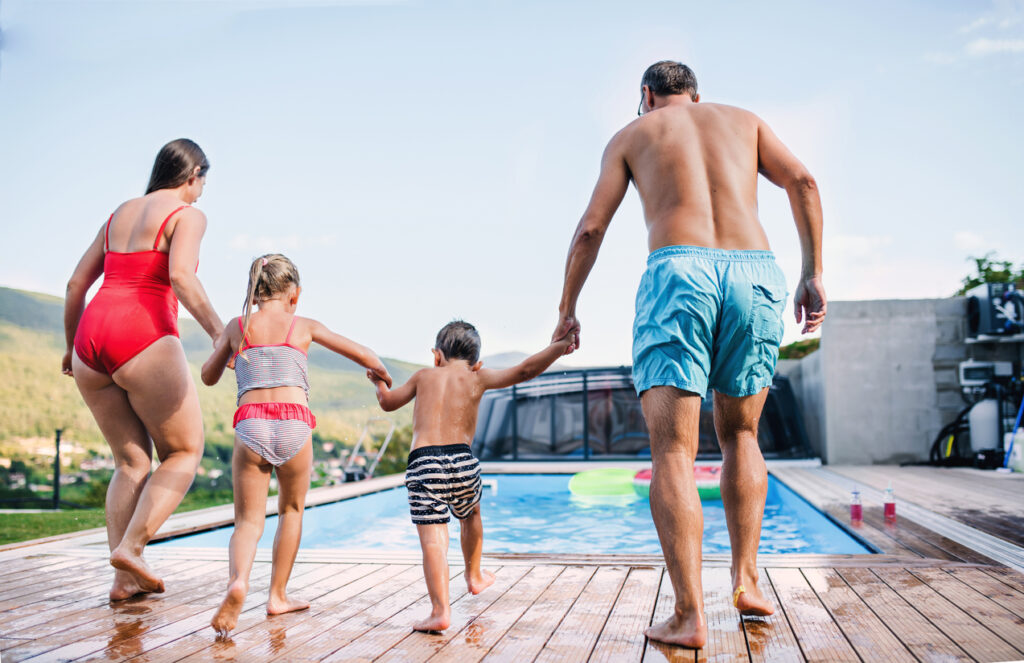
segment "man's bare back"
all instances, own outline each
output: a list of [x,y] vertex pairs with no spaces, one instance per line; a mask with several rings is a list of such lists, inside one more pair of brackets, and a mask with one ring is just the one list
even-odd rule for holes
[[647,114],[628,125],[613,141],[631,175],[643,204],[651,251],[670,245],[688,245],[728,249],[769,249],[768,240],[757,216],[758,118],[749,112],[731,106],[690,102],[677,104]]

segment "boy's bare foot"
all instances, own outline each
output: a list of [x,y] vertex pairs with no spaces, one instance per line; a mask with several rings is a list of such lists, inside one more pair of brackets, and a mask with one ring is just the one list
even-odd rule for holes
[[483,569],[476,578],[475,578],[468,574],[466,575],[467,585],[470,593],[475,595],[478,594],[495,582],[495,577],[493,573]]
[[688,617],[683,617],[675,614],[667,620],[659,624],[653,625],[645,630],[645,635],[650,639],[669,644],[698,649],[705,645],[707,637],[707,626],[703,615],[699,613]]
[[116,570],[114,581],[109,593],[109,599],[112,601],[118,601],[127,599],[137,595],[148,593],[146,590],[142,589],[131,574],[125,571],[120,570]]
[[450,612],[446,612],[439,615],[432,613],[429,617],[414,624],[413,623],[413,630],[423,632],[438,632],[443,631],[450,626]]
[[266,611],[268,615],[276,615],[308,609],[311,605],[306,601],[294,599],[289,599],[287,596],[278,598],[271,596],[268,601]]
[[110,564],[116,568],[131,574],[140,590],[144,592],[150,592],[161,593],[165,591],[164,583],[150,568],[141,556],[130,553],[119,546],[111,553]]
[[774,614],[774,608],[768,600],[764,597],[755,583],[745,583],[734,587],[733,598],[733,603],[742,616],[769,616]]
[[236,627],[238,618],[244,603],[248,588],[246,583],[241,580],[236,580],[230,584],[222,603],[211,621],[211,626],[219,636],[227,636],[231,630]]

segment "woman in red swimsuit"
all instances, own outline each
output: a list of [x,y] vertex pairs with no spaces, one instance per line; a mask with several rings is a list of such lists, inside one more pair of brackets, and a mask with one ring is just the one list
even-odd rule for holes
[[[177,331],[178,299],[214,340],[224,327],[196,275],[200,245],[206,226],[205,214],[190,206],[202,193],[209,164],[200,147],[186,138],[166,144],[157,155],[146,194],[121,204],[101,228],[68,282],[65,306],[65,325],[68,348],[63,360],[63,373],[72,376],[115,456],[115,471],[107,492],[106,511],[111,564],[117,569],[109,597],[115,601],[146,592],[162,592],[164,584],[142,559],[143,548],[178,505],[191,484],[202,455],[204,436],[198,396]],[[86,292],[101,275],[105,278],[95,297],[85,306]],[[161,463],[150,477],[151,458],[154,446]]]

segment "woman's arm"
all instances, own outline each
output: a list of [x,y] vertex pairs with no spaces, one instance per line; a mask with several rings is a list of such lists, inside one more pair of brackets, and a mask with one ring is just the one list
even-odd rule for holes
[[416,386],[421,372],[426,368],[413,374],[405,384],[393,390],[378,376],[371,371],[367,370],[367,377],[375,384],[377,398],[382,410],[389,412],[401,408],[412,400],[416,395]]
[[309,320],[312,340],[332,351],[342,355],[367,369],[373,374],[385,382],[389,388],[392,383],[392,378],[378,356],[372,350],[328,329],[324,324],[314,320]]
[[62,361],[62,372],[67,375],[72,375],[71,362],[71,356],[75,337],[80,320],[85,307],[85,298],[89,289],[103,273],[104,253],[104,225],[100,229],[97,235],[80,260],[68,282],[66,290],[64,320],[66,343],[66,352]]
[[205,215],[197,209],[189,207],[181,211],[180,217],[174,226],[170,240],[169,263],[169,274],[172,287],[176,296],[202,327],[215,341],[224,326],[214,309],[196,273],[199,257],[200,246],[207,224]]
[[237,325],[232,325],[233,318],[217,338],[213,353],[201,368],[201,377],[204,384],[210,386],[216,384],[221,377],[226,366],[233,355],[236,346],[240,341],[236,342],[235,337]]

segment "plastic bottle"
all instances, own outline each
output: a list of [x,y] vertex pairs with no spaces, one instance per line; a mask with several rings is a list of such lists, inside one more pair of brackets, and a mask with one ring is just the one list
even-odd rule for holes
[[890,522],[895,520],[896,516],[896,508],[894,492],[891,482],[885,492],[883,505],[884,509],[884,517],[886,521]]
[[860,493],[856,488],[852,493],[850,508],[850,518],[852,523],[858,523],[862,522],[862,503]]

